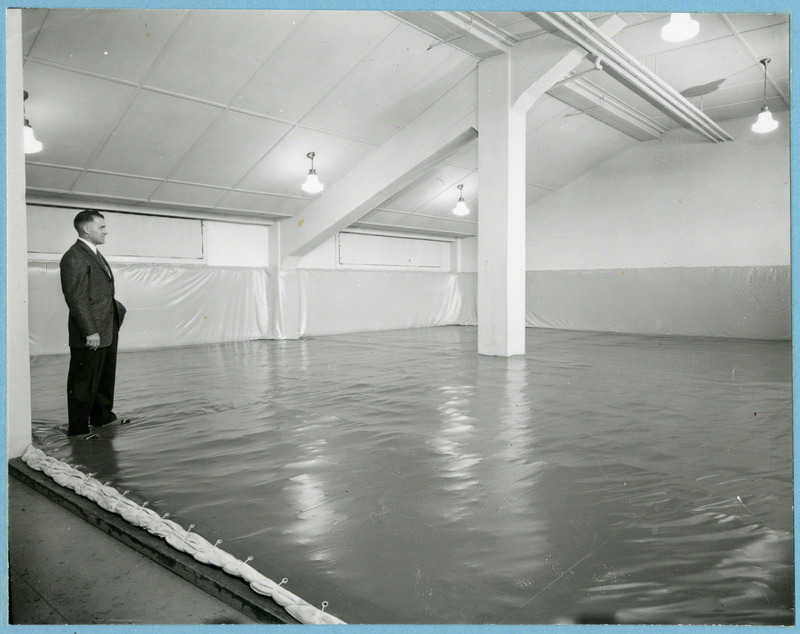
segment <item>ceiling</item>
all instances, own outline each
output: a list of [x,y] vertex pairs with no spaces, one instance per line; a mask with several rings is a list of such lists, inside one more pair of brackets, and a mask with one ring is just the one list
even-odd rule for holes
[[[25,112],[44,151],[26,156],[27,193],[30,202],[152,212],[192,213],[275,221],[297,215],[313,201],[299,187],[310,166],[306,153],[315,151],[314,165],[330,196],[330,187],[476,70],[478,63],[523,40],[545,41],[555,30],[540,14],[513,12],[454,12],[23,9]],[[619,13],[626,25],[612,41],[723,128],[725,120],[756,115],[762,104],[764,73],[759,60],[769,56],[767,101],[773,112],[789,108],[789,14],[692,14],[701,23],[699,36],[680,44],[666,43],[659,35],[670,14]],[[590,56],[577,69],[582,87],[594,96],[577,102],[558,86],[537,100],[527,115],[527,199],[528,205],[643,140],[605,116],[610,102],[648,123],[656,137],[681,125],[634,88],[621,82]],[[477,234],[478,196],[477,141],[472,140],[366,214],[354,226],[447,236],[468,236]],[[452,215],[460,183],[471,214],[464,219]],[[613,14],[582,14],[598,25]],[[466,97],[477,110],[477,90]]]

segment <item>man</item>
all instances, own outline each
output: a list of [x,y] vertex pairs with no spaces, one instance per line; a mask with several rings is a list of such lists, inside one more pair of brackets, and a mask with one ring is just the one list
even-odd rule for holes
[[61,258],[60,267],[62,291],[69,309],[68,327],[70,352],[70,362],[67,381],[68,403],[68,434],[89,439],[97,437],[89,429],[90,424],[95,428],[113,424],[127,424],[130,419],[119,419],[113,412],[118,333],[126,311],[125,307],[114,299],[114,277],[107,262],[96,246],[104,243],[107,232],[103,214],[92,210],[83,210],[74,218],[74,226],[78,234],[78,239]]

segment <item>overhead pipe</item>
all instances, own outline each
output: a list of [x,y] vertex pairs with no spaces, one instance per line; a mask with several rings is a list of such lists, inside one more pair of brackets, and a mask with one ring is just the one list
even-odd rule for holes
[[588,19],[576,12],[537,12],[537,14],[580,46],[597,57],[601,57],[605,65],[631,87],[644,95],[695,132],[714,142],[730,141],[734,138],[681,95],[604,34]]

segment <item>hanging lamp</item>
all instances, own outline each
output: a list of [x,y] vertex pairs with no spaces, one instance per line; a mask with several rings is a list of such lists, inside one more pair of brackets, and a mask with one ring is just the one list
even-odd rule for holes
[[672,13],[669,21],[661,30],[661,38],[669,42],[681,42],[692,38],[699,33],[699,24],[696,20],[692,19],[690,13]]
[[463,184],[459,184],[457,187],[460,193],[459,198],[456,205],[452,211],[453,214],[457,216],[467,216],[470,212],[469,208],[466,205],[463,196]]
[[[29,121],[25,116],[24,121],[24,150],[25,154],[39,153],[43,148],[43,144],[35,138],[34,132]],[[25,90],[23,94],[24,101],[28,99],[28,94]]]
[[320,181],[313,165],[313,161],[316,153],[312,151],[306,155],[311,161],[311,168],[309,171],[305,181],[302,186],[303,191],[309,194],[317,194],[323,191],[324,186]]
[[751,131],[758,133],[767,133],[776,129],[780,124],[775,120],[768,108],[766,100],[767,78],[767,64],[772,60],[769,58],[764,58],[759,61],[764,67],[764,82],[763,105],[756,121],[751,127]]

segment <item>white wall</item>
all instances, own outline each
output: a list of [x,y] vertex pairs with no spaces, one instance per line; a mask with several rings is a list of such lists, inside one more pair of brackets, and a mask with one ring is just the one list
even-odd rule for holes
[[[107,240],[100,250],[110,259],[153,260],[179,260],[185,262],[200,262],[204,261],[203,230],[202,221],[198,219],[176,218],[99,210],[103,214],[108,232]],[[78,239],[73,224],[74,218],[80,209],[54,207],[38,205],[27,205],[28,250],[32,257],[42,256],[41,259],[49,259],[51,255],[59,257]]]
[[[269,244],[269,226],[238,223],[100,210],[105,219],[109,234],[102,248],[103,254],[113,262],[200,264],[216,267],[246,267],[263,268],[268,266]],[[31,260],[45,261],[58,260],[75,240],[77,236],[72,222],[79,209],[36,205],[27,205],[28,254]]]
[[203,222],[206,233],[206,261],[209,266],[256,267],[267,267],[269,263],[269,227],[265,226],[208,221]]
[[451,272],[455,242],[451,240],[400,235],[378,234],[348,231],[342,231],[303,257],[298,266],[303,269],[393,270]]
[[682,129],[666,134],[662,140],[639,144],[558,191],[527,208],[527,270],[578,270],[668,267],[755,266],[788,265],[790,241],[789,124],[787,112],[775,115],[781,124],[776,132],[758,136],[749,129],[755,117],[721,122],[723,126],[736,140],[714,144]]

